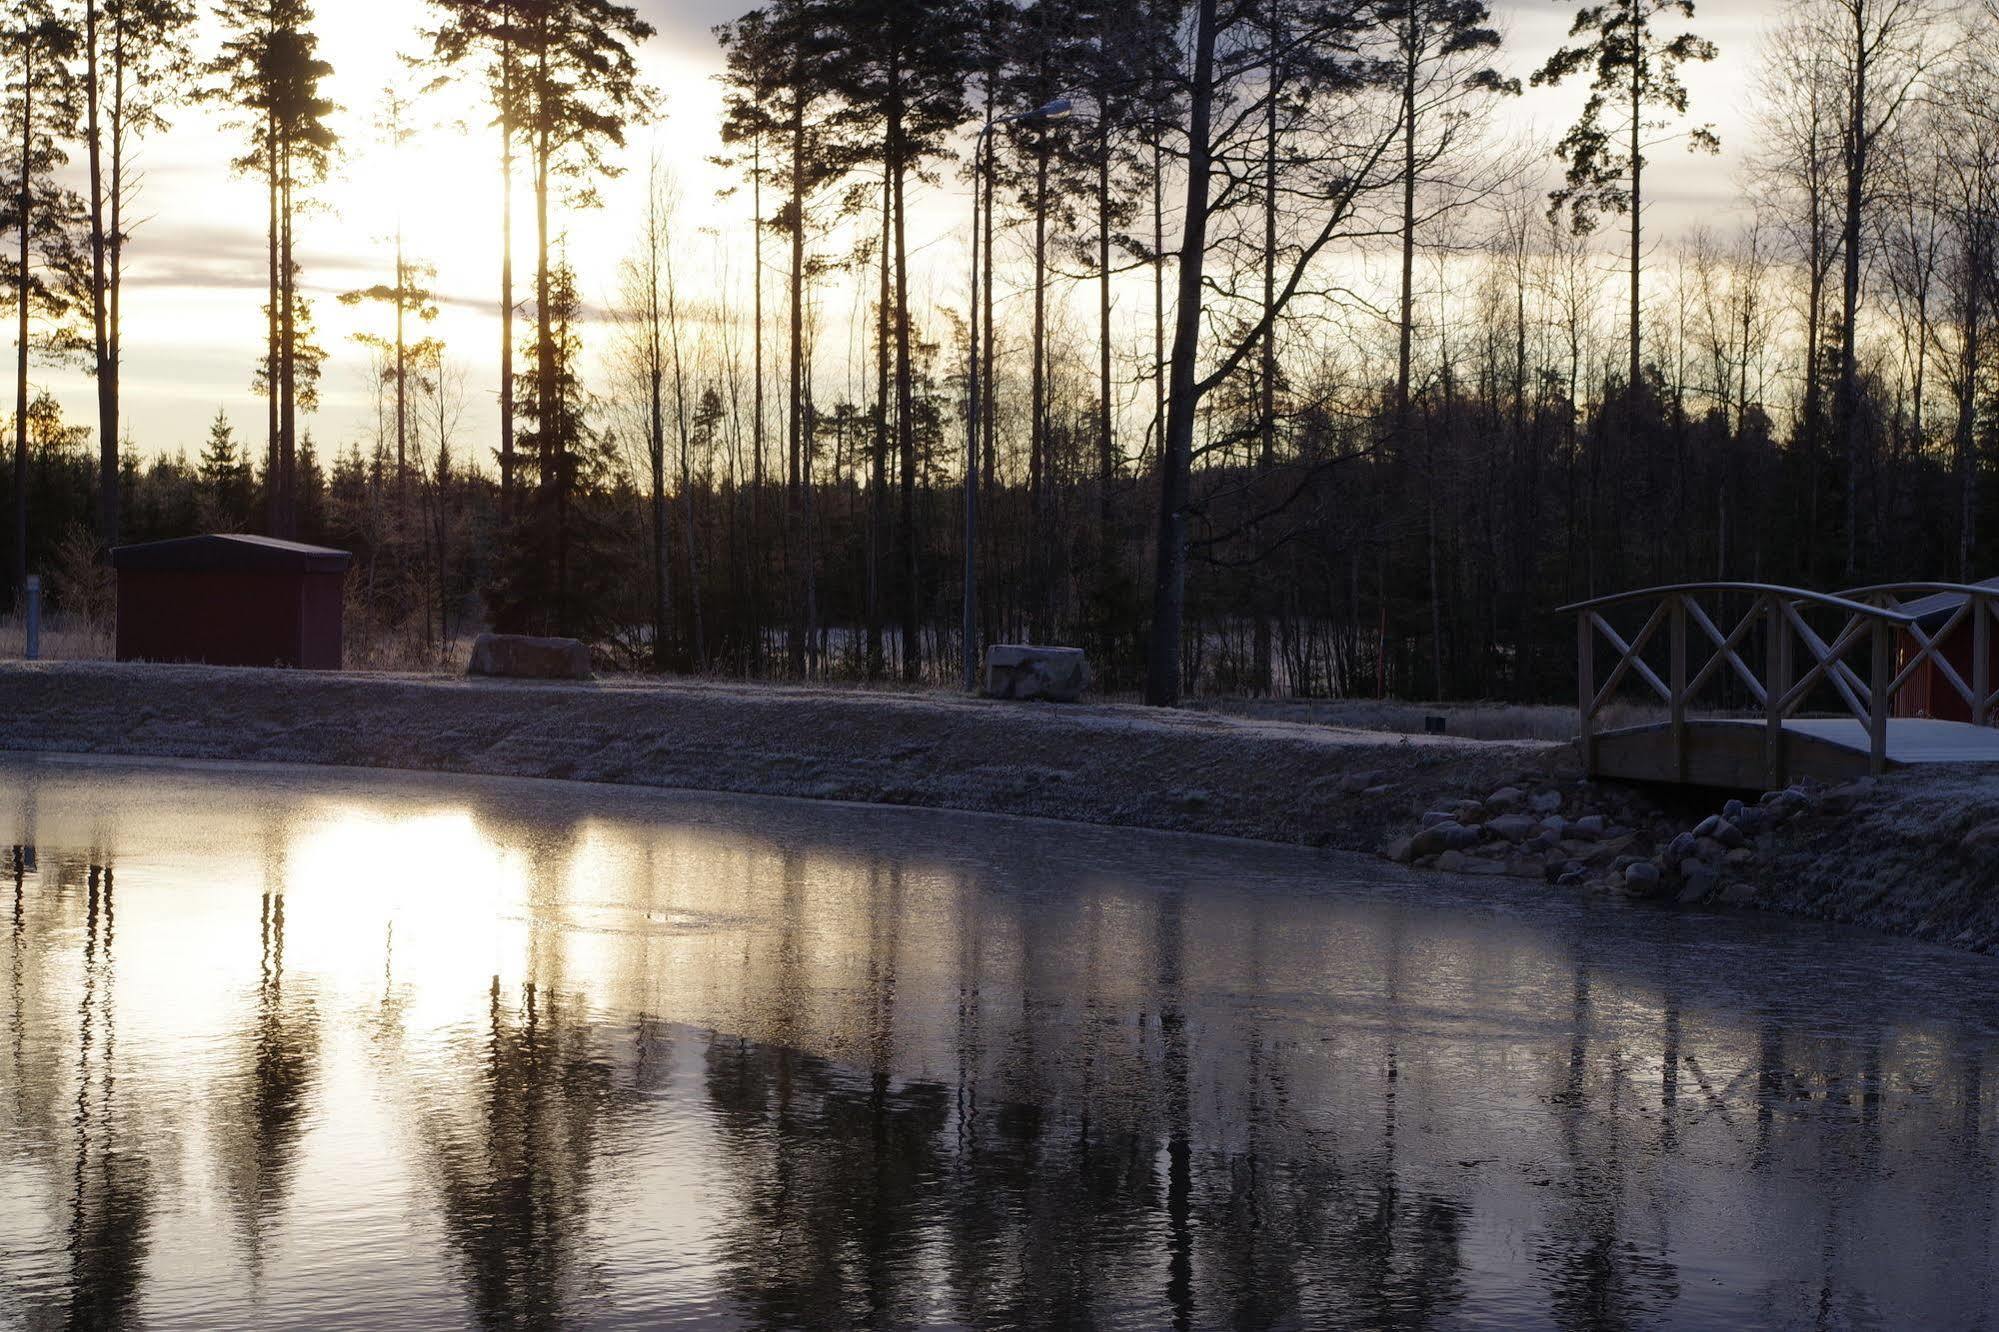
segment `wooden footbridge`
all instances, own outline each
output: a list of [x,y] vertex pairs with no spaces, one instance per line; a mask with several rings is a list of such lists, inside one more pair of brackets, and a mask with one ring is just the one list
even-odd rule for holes
[[[1767,584],[1713,581],[1630,591],[1565,607],[1577,619],[1579,744],[1583,766],[1593,776],[1747,789],[1777,787],[1802,777],[1839,780],[1913,764],[1999,763],[1999,699],[1993,671],[1994,622],[1999,619],[1999,584],[1918,583],[1871,586],[1830,594]],[[1666,720],[1611,726],[1623,691],[1653,695],[1666,708]]]

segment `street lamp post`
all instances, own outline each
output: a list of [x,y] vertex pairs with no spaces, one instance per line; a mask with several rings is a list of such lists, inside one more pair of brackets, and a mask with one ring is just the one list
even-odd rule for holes
[[1031,110],[987,121],[976,138],[973,165],[972,220],[966,423],[966,448],[964,474],[965,504],[961,641],[963,660],[963,688],[970,693],[978,687],[977,649],[977,555],[978,433],[980,414],[979,300],[981,191],[982,182],[989,202],[990,182],[985,179],[989,137],[995,126],[1008,123],[1039,124],[1067,119],[1073,107],[1068,99],[1060,97]]

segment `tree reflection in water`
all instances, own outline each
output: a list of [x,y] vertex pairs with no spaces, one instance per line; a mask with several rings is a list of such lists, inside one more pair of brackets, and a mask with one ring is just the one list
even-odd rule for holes
[[[450,856],[380,888],[417,839],[349,793],[327,877],[300,871],[312,839],[284,810],[257,813],[231,860],[195,874],[90,844],[12,850],[7,1043],[0,1097],[0,1325],[311,1321],[349,1292],[412,1326],[530,1327],[685,1319],[725,1326],[1417,1327],[1483,1321],[1606,1327],[1727,1321],[1974,1324],[1994,1312],[1994,1059],[1999,991],[1983,961],[1803,931],[1719,940],[1663,914],[1487,907],[1316,885],[1346,862],[1192,843],[759,805],[752,821],[720,802],[679,823],[514,801],[431,825],[479,852],[478,883],[454,883]],[[1268,859],[1274,887],[1233,882]]]
[[306,1119],[313,1105],[320,1040],[319,1016],[310,990],[285,976],[286,901],[282,847],[272,846],[266,850],[265,887],[258,899],[258,974],[244,1048],[237,1057],[236,1074],[225,1083],[214,1109],[218,1164],[254,1282],[261,1273],[267,1249],[285,1216],[295,1181]]
[[154,1199],[150,1164],[142,1153],[125,1150],[117,1091],[117,1023],[113,961],[115,938],[115,890],[111,866],[87,866],[87,895],[74,1122],[75,1147],[69,1240],[70,1278],[69,1326],[80,1328],[118,1327],[131,1315],[143,1285]]
[[592,1027],[569,1019],[559,999],[528,983],[516,1003],[509,1003],[496,976],[490,991],[484,1057],[467,1075],[470,1114],[441,1113],[429,1136],[430,1169],[439,1192],[446,1232],[478,1316],[489,1327],[555,1326],[586,1301],[594,1286],[593,1261],[585,1241],[599,1142],[617,1091]]

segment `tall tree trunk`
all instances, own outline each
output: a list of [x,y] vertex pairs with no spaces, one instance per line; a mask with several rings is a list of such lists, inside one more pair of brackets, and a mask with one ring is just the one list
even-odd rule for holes
[[283,161],[280,207],[282,246],[280,262],[282,320],[280,349],[282,370],[281,385],[279,481],[280,499],[278,510],[281,536],[288,539],[296,535],[295,490],[296,426],[296,356],[297,334],[296,303],[296,268],[294,258],[293,225],[294,211],[291,148],[288,138],[282,145]]
[[750,547],[757,555],[750,563],[750,675],[764,675],[764,136],[761,129],[750,144],[750,274],[752,341],[750,348]]
[[[517,480],[514,442],[514,369],[513,182],[515,135],[514,112],[514,46],[510,35],[503,38],[500,53],[501,214],[500,370],[499,413],[500,510],[503,522],[512,519],[516,502]],[[502,3],[502,22],[511,30],[511,5]]]
[[1045,530],[1044,491],[1050,487],[1046,432],[1047,366],[1046,343],[1047,211],[1050,167],[1048,146],[1038,140],[1034,203],[1033,298],[1032,346],[1031,350],[1028,589],[1030,598],[1029,621],[1032,633],[1044,634],[1049,608],[1044,576],[1047,565],[1044,552],[1049,538]]
[[402,229],[398,220],[394,239],[396,280],[395,345],[397,455],[397,515],[399,528],[407,522],[408,463],[406,314],[409,282],[404,256]]
[[[980,512],[986,516],[979,535],[983,540],[980,567],[989,572],[994,568],[997,545],[994,498],[997,485],[996,468],[997,387],[995,377],[997,334],[995,322],[993,235],[994,154],[989,135],[984,156],[981,211],[981,326],[984,331],[980,380],[982,386],[981,419]],[[997,635],[1001,607],[997,596],[981,596],[981,641],[991,644]],[[987,78],[985,120],[990,125],[994,112],[994,75]]]
[[545,501],[553,507],[555,584],[554,632],[574,636],[569,600],[569,468],[566,414],[550,305],[552,295],[550,201],[553,146],[545,39],[537,74],[535,139],[532,165],[536,215],[536,396],[541,459],[540,483]]
[[[667,331],[672,354],[681,486],[683,506],[682,527],[688,565],[688,601],[691,617],[692,665],[697,672],[705,672],[707,663],[694,518],[694,502],[690,466],[686,384],[677,314],[677,292],[669,239],[665,253],[665,269],[667,304]],[[663,506],[659,517],[664,521],[665,514]]]
[[1864,3],[1855,3],[1852,8],[1854,23],[1854,65],[1847,131],[1842,228],[1842,313],[1839,348],[1840,361],[1837,409],[1845,456],[1845,540],[1844,573],[1851,577],[1857,569],[1859,471],[1862,436],[1857,363],[1857,317],[1861,272],[1861,237],[1865,174],[1869,147],[1866,136],[1867,50]]
[[656,230],[649,240],[647,376],[648,396],[648,441],[654,586],[652,662],[654,670],[663,673],[668,670],[671,615],[669,569],[668,513],[665,492],[665,451],[663,390],[664,364],[658,296],[660,276],[657,263],[659,237]]
[[1190,494],[1193,433],[1197,413],[1196,374],[1212,167],[1210,135],[1217,0],[1196,0],[1195,60],[1188,105],[1187,179],[1166,429],[1161,442],[1159,500],[1152,622],[1147,661],[1146,703],[1157,706],[1176,706],[1180,697],[1180,643],[1185,604],[1186,537],[1185,513]]
[[106,550],[118,543],[119,511],[119,465],[118,386],[110,332],[106,270],[106,209],[104,176],[98,0],[84,0],[84,31],[86,116],[85,133],[88,164],[88,191],[93,358],[99,421],[99,541]]
[[1407,450],[1411,430],[1410,409],[1413,348],[1413,268],[1415,252],[1416,204],[1416,102],[1417,48],[1420,32],[1417,0],[1410,0],[1405,14],[1402,87],[1403,157],[1401,215],[1401,238],[1397,366],[1394,405],[1398,449]]
[[1098,638],[1102,669],[1112,665],[1116,618],[1112,602],[1115,592],[1118,557],[1113,532],[1113,488],[1117,465],[1114,425],[1112,366],[1111,232],[1112,226],[1110,174],[1112,148],[1108,123],[1099,122],[1097,160],[1098,374],[1097,427],[1098,441],[1096,540],[1099,613]]
[[[1642,381],[1641,316],[1642,141],[1643,75],[1646,63],[1644,21],[1638,0],[1630,0],[1631,39],[1634,49],[1631,72],[1629,148],[1632,186],[1629,213],[1629,317],[1630,325],[1627,395],[1634,412]],[[1627,418],[1627,438],[1635,428],[1635,421]]]
[[921,596],[918,536],[915,519],[916,453],[913,401],[904,188],[906,151],[903,142],[899,110],[891,112],[890,133],[893,155],[889,170],[894,196],[896,384],[903,584],[902,679],[913,683],[921,678]]
[[276,114],[267,112],[265,142],[268,201],[268,255],[267,355],[265,365],[265,385],[267,392],[266,531],[271,536],[281,536],[280,442],[281,434],[280,408],[281,386],[280,349],[281,313],[280,257],[281,253],[280,206],[280,170]]
[[1975,461],[1978,389],[1982,354],[1980,285],[1989,280],[1987,261],[1981,255],[1981,235],[1993,224],[1974,209],[1967,209],[1967,267],[1963,300],[1961,348],[1961,372],[1955,428],[1956,465],[1959,494],[1958,574],[1966,582],[1973,578],[1971,567],[1976,529],[1976,470]]
[[882,202],[878,299],[876,314],[876,388],[868,492],[866,676],[871,681],[880,679],[884,672],[883,629],[880,566],[891,545],[887,488],[887,464],[892,365],[891,345],[893,201],[890,179],[885,171],[882,186]]
[[[1266,325],[1260,341],[1258,383],[1258,448],[1255,465],[1260,479],[1274,467],[1277,360],[1274,308],[1276,301],[1276,263],[1278,239],[1278,147],[1280,105],[1283,93],[1282,38],[1282,0],[1269,0],[1268,45],[1268,86],[1265,92],[1262,285],[1263,315]],[[1271,625],[1261,562],[1250,565],[1250,600],[1253,610],[1250,691],[1259,695],[1270,692],[1272,683]],[[1260,535],[1252,530],[1251,541],[1260,541]],[[1258,503],[1264,501],[1259,487]]]
[[15,532],[12,586],[18,596],[27,576],[28,509],[27,504],[27,426],[31,272],[30,267],[32,134],[34,106],[34,54],[32,43],[24,46],[21,80],[23,117],[18,202],[18,267],[16,277],[17,321],[17,364],[14,471]]
[[1167,400],[1167,353],[1165,307],[1164,195],[1165,191],[1164,153],[1163,147],[1164,131],[1163,126],[1153,144],[1152,228],[1154,261],[1152,265],[1153,307],[1153,359],[1154,413],[1151,444],[1155,450],[1160,448],[1164,438]]
[[[116,437],[122,450],[123,436],[121,397],[122,365],[122,293],[124,236],[122,226],[125,178],[126,66],[124,18],[122,9],[112,27],[112,94],[109,107],[110,155],[106,273],[106,303],[105,360],[99,372],[100,426],[107,439]],[[122,529],[121,458],[114,450],[106,544],[116,542]],[[110,415],[102,415],[105,404]]]
[[[805,151],[804,109],[800,94],[794,91],[791,121],[789,318],[788,459],[786,529],[788,554],[798,551],[802,502],[804,434],[804,190]],[[792,611],[787,647],[790,670],[795,678],[805,676],[808,624],[805,595],[811,579],[801,558],[795,572],[799,581],[790,591]]]

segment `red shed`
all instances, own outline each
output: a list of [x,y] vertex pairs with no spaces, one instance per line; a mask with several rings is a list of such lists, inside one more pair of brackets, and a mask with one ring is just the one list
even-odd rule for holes
[[342,663],[343,580],[353,557],[347,552],[258,536],[211,534],[118,547],[110,553],[117,580],[117,656],[119,660],[191,661],[228,665],[338,669]]
[[[1902,717],[1923,717],[1962,722],[1971,721],[1971,710],[1965,699],[1932,662],[1924,661],[1894,699],[1894,715]],[[1965,602],[1964,594],[1941,592],[1907,602],[1901,609],[1918,617],[1918,623],[1929,637],[1938,634]],[[1939,643],[1940,654],[1969,686],[1973,681],[1973,630],[1968,616]],[[1912,637],[1905,632],[1899,635],[1897,658],[1898,673],[1920,650]],[[1992,578],[1973,585],[1999,591],[1999,578]],[[1999,632],[1994,632],[1994,646],[1999,649]]]

